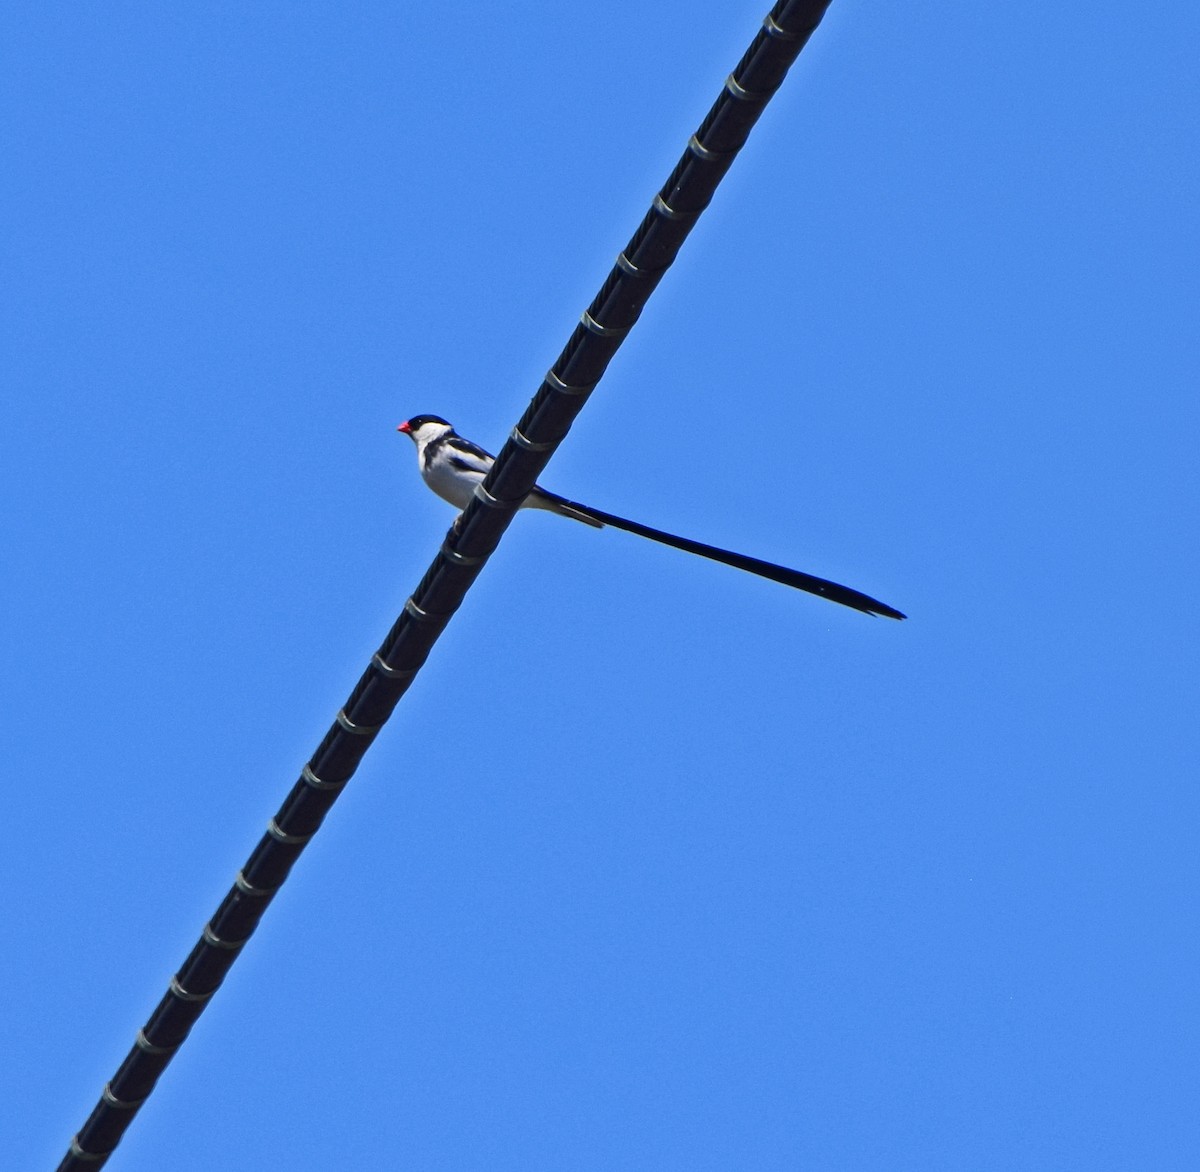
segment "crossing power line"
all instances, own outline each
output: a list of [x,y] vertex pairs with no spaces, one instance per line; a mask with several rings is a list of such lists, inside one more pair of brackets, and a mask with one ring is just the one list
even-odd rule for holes
[[684,152],[500,452],[493,469],[447,535],[434,560],[277,813],[136,1040],[60,1164],[57,1172],[90,1172],[103,1166],[216,991],[296,862],[410,684],[623,342],[776,90],[822,18],[831,0],[778,0]]

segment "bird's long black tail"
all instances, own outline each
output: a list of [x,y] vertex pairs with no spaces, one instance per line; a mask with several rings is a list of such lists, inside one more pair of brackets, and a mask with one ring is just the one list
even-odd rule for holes
[[581,521],[611,526],[680,550],[695,554],[819,596],[865,613],[903,620],[903,613],[861,592],[813,575],[662,531],[540,490],[548,498]]

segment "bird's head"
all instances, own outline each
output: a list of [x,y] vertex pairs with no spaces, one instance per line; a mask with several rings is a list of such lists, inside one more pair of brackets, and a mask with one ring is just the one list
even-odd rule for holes
[[433,415],[424,414],[412,417],[400,425],[397,429],[400,433],[407,434],[417,445],[423,445],[440,436],[453,432],[453,427],[443,418]]

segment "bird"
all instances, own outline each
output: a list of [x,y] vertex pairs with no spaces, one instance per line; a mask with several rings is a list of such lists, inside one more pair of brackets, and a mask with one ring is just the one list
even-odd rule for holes
[[[867,614],[901,620],[906,617],[902,612],[861,592],[820,577],[673,534],[568,499],[535,485],[520,507],[541,509],[599,528],[608,526],[799,589]],[[429,489],[460,510],[465,510],[473,497],[475,488],[484,480],[496,459],[485,449],[459,435],[448,421],[436,415],[420,414],[400,424],[397,430],[415,443],[420,473]]]

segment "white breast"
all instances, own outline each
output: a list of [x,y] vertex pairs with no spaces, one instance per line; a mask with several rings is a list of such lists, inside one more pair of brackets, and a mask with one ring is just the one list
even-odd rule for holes
[[430,463],[428,467],[422,466],[422,475],[429,488],[442,498],[461,510],[466,508],[472,496],[475,486],[482,482],[486,473],[481,470],[466,470],[453,467],[444,448]]

